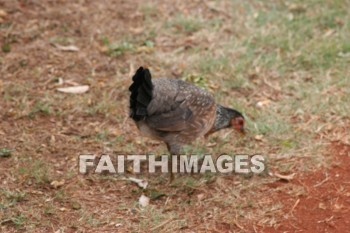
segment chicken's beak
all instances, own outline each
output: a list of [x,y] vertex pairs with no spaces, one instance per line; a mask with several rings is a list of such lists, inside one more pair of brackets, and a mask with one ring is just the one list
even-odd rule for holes
[[244,128],[242,128],[238,131],[240,132],[241,136],[245,136],[246,134],[246,132]]
[[245,136],[246,134],[246,129],[245,131],[244,127],[235,127],[235,129],[241,136]]

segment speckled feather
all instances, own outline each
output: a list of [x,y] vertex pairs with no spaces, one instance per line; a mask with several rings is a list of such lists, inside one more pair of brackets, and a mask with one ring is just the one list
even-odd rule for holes
[[186,144],[207,133],[212,128],[215,121],[216,109],[216,105],[214,99],[209,93],[202,89],[181,80],[162,78],[157,79],[153,79],[152,82],[154,86],[153,93],[153,97],[147,108],[148,116],[141,124],[146,124],[150,129],[146,132],[153,131],[151,136],[152,136],[164,141],[169,144],[174,144],[174,140],[177,143]]
[[134,83],[128,88],[131,92],[130,101],[131,116],[135,121],[140,131],[148,136],[165,142],[172,154],[179,154],[183,145],[191,143],[197,138],[207,134],[229,126],[231,118],[237,114],[241,114],[234,110],[226,108],[216,104],[214,98],[209,92],[191,84],[177,79],[162,78],[152,79],[148,69],[144,69],[140,67],[133,78]]

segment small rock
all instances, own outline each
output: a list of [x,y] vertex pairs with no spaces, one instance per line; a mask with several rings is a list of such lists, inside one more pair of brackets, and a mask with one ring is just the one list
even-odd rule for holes
[[139,203],[141,207],[145,207],[149,205],[149,203],[150,199],[146,196],[142,194],[140,198],[139,199]]

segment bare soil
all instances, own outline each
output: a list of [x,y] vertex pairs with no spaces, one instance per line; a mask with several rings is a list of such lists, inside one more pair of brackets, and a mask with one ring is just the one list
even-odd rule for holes
[[[265,228],[263,232],[348,232],[350,224],[350,174],[349,170],[350,164],[350,146],[339,143],[333,143],[326,155],[332,157],[329,168],[320,170],[312,173],[300,175],[295,179],[290,182],[295,185],[304,187],[306,192],[299,196],[292,196],[288,195],[288,191],[279,193],[274,198],[282,200],[286,203],[284,210],[285,218],[277,228]],[[271,188],[285,185],[282,183],[274,183]]]

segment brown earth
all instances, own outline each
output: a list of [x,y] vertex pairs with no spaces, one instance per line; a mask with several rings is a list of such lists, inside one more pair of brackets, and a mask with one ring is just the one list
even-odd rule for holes
[[[334,143],[330,148],[328,154],[332,159],[329,168],[305,175],[300,175],[290,183],[305,187],[306,194],[295,197],[283,192],[275,196],[276,200],[283,200],[287,203],[284,210],[285,218],[277,228],[265,228],[263,232],[349,232],[350,228],[350,170],[350,146],[339,143]],[[285,185],[281,183],[274,186]]]

